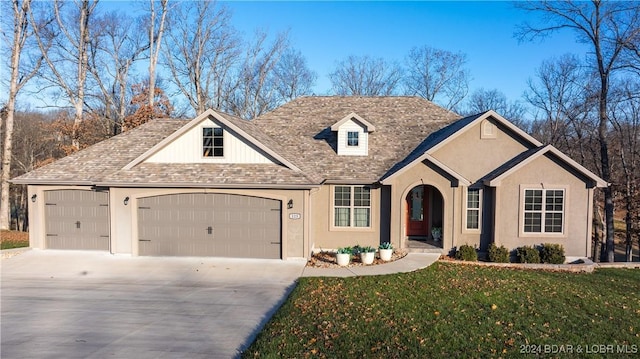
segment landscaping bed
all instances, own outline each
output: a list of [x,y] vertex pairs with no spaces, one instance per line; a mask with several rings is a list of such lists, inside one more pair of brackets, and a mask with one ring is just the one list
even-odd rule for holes
[[[330,251],[322,251],[313,253],[313,254],[307,263],[308,268],[309,267],[325,268],[342,267],[337,264],[336,257],[336,252]],[[396,249],[393,253],[390,261],[385,261],[381,260],[377,255],[372,265],[378,265],[388,263],[402,258],[407,255],[407,250],[402,250]],[[351,263],[345,267],[362,266],[366,265],[360,261],[358,256],[352,256]]]

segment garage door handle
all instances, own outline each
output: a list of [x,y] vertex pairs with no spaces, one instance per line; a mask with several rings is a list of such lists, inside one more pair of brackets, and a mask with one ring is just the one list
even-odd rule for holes
[[141,242],[149,242],[152,240],[140,239],[138,240]]
[[272,244],[278,244],[279,246],[280,242],[269,242]]
[[75,221],[76,228],[79,229],[80,229],[81,223],[82,222],[78,221],[76,223]]
[[207,230],[207,234],[211,235],[213,231],[213,229],[210,225],[208,228],[207,226],[206,232]]

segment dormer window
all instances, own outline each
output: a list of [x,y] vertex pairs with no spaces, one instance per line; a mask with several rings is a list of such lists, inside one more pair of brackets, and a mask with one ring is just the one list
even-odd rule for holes
[[337,142],[337,154],[341,156],[367,156],[368,154],[369,135],[375,130],[375,126],[355,113],[351,113],[331,126],[331,131],[336,132]]
[[222,128],[216,127],[204,127],[203,130],[203,157],[224,157],[224,132]]
[[359,132],[355,131],[348,131],[347,134],[347,146],[352,147],[358,147],[359,145]]

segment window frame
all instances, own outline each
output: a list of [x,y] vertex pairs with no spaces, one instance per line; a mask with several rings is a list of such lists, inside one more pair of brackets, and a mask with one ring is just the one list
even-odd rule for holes
[[[360,132],[358,131],[346,131],[346,144],[347,148],[356,148],[360,146],[359,137]],[[351,137],[352,134],[355,134],[355,140],[355,144],[351,144],[351,140],[353,140],[354,138]]]
[[[465,192],[464,201],[464,209],[465,207],[464,216],[464,231],[467,232],[477,233],[481,232],[482,228],[482,216],[483,194],[483,189],[476,187],[468,187]],[[469,228],[468,217],[470,211],[477,211],[478,215],[478,228]],[[469,207],[469,192],[478,191],[478,203],[477,207]]]
[[[369,185],[331,185],[330,210],[330,230],[351,231],[372,231],[373,229],[374,188]],[[348,225],[338,225],[337,221],[337,209],[348,209]],[[342,188],[348,188],[349,195],[348,204],[341,203],[337,205],[336,196],[337,192],[344,193]],[[363,209],[368,210],[366,219],[368,223],[366,226],[358,226],[357,212]],[[363,198],[362,196],[364,192],[359,193],[360,197],[359,199],[355,189],[368,189],[368,198]],[[356,203],[359,201],[364,201],[368,202],[368,205],[358,204]]]
[[[568,223],[567,211],[568,197],[569,192],[567,186],[549,185],[541,186],[521,186],[520,208],[519,231],[521,237],[566,237],[566,231]],[[547,209],[548,201],[547,194],[552,191],[560,191],[562,194],[562,210],[551,209]],[[541,196],[540,209],[527,209],[527,191],[541,191]],[[561,231],[547,231],[547,215],[557,214],[561,214]],[[526,230],[528,213],[540,213],[540,231],[536,231]]]
[[[221,127],[210,126],[202,127],[202,138],[201,136],[202,151],[201,152],[202,158],[213,159],[221,158],[225,158],[225,138],[226,138],[224,129]],[[206,145],[206,140],[210,137],[211,145]],[[204,132],[211,129],[211,135],[209,136]],[[220,150],[222,154],[216,155],[216,149]],[[220,139],[221,144],[216,144],[216,139]],[[216,135],[217,130],[221,133]],[[210,151],[210,155],[207,154],[207,151]]]

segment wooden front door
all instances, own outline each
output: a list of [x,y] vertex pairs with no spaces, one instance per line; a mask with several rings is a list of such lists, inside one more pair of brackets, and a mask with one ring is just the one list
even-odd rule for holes
[[406,215],[407,221],[407,236],[428,236],[428,191],[425,191],[425,186],[420,185],[413,188],[408,194],[406,198],[406,205],[407,211]]

